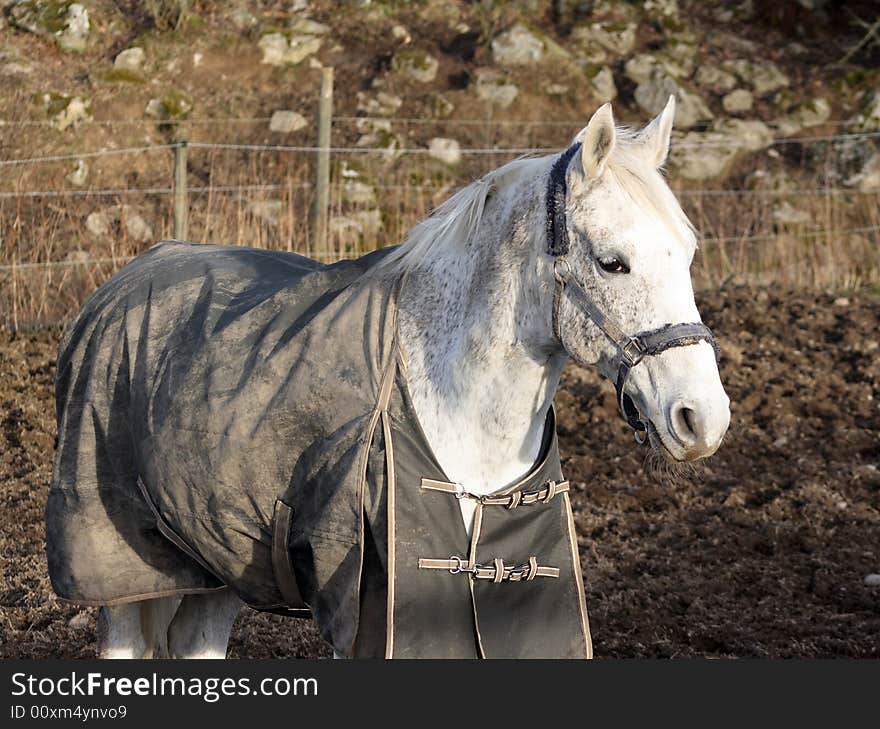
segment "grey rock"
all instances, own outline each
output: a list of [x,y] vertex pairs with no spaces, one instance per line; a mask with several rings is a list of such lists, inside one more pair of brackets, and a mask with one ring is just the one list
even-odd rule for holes
[[84,122],[92,120],[92,109],[91,100],[79,96],[69,97],[46,94],[43,97],[44,104],[49,112],[53,123],[56,128],[63,131],[69,128],[73,128]]
[[750,152],[755,152],[766,148],[773,142],[773,132],[763,121],[755,120],[722,119],[715,122],[709,129],[709,133],[718,135],[734,143],[734,147]]
[[650,79],[652,74],[659,65],[657,57],[653,54],[637,54],[628,60],[624,67],[624,73],[627,78],[637,84],[641,84],[646,82]]
[[76,161],[74,168],[65,178],[69,183],[77,187],[83,186],[87,181],[89,170],[88,166],[84,160],[81,159]]
[[299,63],[318,52],[322,43],[322,38],[317,35],[311,35],[299,34],[288,37],[281,33],[276,32],[263,35],[258,44],[263,54],[262,63],[274,66],[291,66]]
[[140,47],[133,47],[121,51],[116,57],[114,61],[114,68],[121,70],[135,72],[140,72],[145,61],[145,51]]
[[492,69],[483,69],[475,71],[475,90],[478,98],[503,108],[508,108],[516,98],[519,92],[518,87],[503,74]]
[[154,240],[152,228],[140,214],[130,206],[122,206],[121,213],[121,217],[125,230],[131,238],[140,243],[145,243]]
[[139,243],[146,243],[154,240],[153,231],[151,227],[138,211],[133,206],[127,205],[110,207],[101,211],[94,211],[87,216],[85,226],[89,233],[100,238],[110,235],[120,223],[125,232],[134,240]]
[[27,0],[13,3],[7,13],[12,25],[20,29],[45,37],[54,39],[63,50],[82,51],[86,49],[90,28],[89,13],[83,4],[65,0]]
[[861,167],[856,173],[848,177],[845,181],[846,185],[857,189],[864,192],[873,192],[880,191],[880,153],[874,153]]
[[458,164],[461,160],[461,154],[459,142],[453,139],[436,137],[429,140],[428,147],[428,156],[450,166]]
[[675,126],[679,129],[689,129],[700,121],[712,119],[714,115],[699,95],[684,88],[662,69],[655,68],[649,79],[639,84],[636,89],[634,96],[637,103],[648,115],[654,116],[662,111],[670,95],[675,95],[676,101]]
[[289,29],[293,34],[300,35],[316,36],[329,34],[331,30],[330,26],[321,23],[308,18],[300,17],[292,20],[289,25]]
[[590,87],[597,101],[604,103],[611,101],[616,98],[618,93],[613,73],[608,66],[601,66],[596,72],[589,76],[589,81]]
[[697,69],[694,80],[700,87],[717,92],[728,92],[733,90],[737,84],[737,79],[735,75],[715,65],[707,64]]
[[571,40],[589,61],[599,63],[605,62],[608,53],[617,56],[625,56],[631,52],[635,44],[637,24],[633,22],[623,23],[615,21],[605,21],[579,25],[572,29]]
[[378,116],[389,117],[394,115],[399,109],[403,102],[402,97],[389,93],[381,91],[374,95],[370,95],[364,92],[358,92],[357,97],[357,110],[370,116]]
[[691,132],[681,136],[677,135],[671,149],[670,166],[675,170],[675,174],[690,180],[702,180],[711,179],[724,175],[732,162],[740,156],[766,148],[772,142],[773,136],[769,127],[762,122],[731,119],[715,121],[710,128],[704,132]]
[[518,23],[506,31],[498,35],[491,43],[492,55],[494,62],[503,66],[515,66],[528,65],[542,61],[545,54],[545,44],[539,37],[523,25]]
[[874,573],[865,576],[863,581],[866,586],[871,587],[880,587],[880,574]]
[[690,40],[669,41],[659,54],[661,62],[670,74],[678,78],[690,78],[694,73],[698,51],[696,43]]
[[793,136],[803,129],[824,124],[831,117],[831,105],[825,98],[819,97],[798,104],[784,117],[776,122],[777,133],[781,136]]
[[[638,85],[649,81],[654,73],[659,71],[677,79],[689,77],[693,72],[693,57],[682,54],[680,58],[676,58],[666,53],[648,53],[644,54],[637,54],[627,61],[624,68],[624,75]],[[692,48],[691,46],[676,45],[676,48]]]
[[159,98],[151,98],[148,102],[143,113],[150,118],[159,119],[163,118],[165,114],[164,106]]
[[412,39],[411,35],[405,26],[397,24],[392,27],[392,37],[405,45],[411,43]]
[[405,141],[399,135],[394,133],[388,120],[358,120],[364,124],[357,124],[358,131],[362,132],[355,145],[361,147],[368,147],[383,150],[379,153],[385,161],[391,161],[401,156],[401,149],[405,148]]
[[85,50],[89,36],[90,26],[89,14],[86,8],[80,3],[73,3],[68,8],[64,29],[55,35],[60,47],[65,50],[80,52]]
[[643,5],[643,10],[648,17],[662,19],[666,18],[670,19],[677,18],[679,14],[679,8],[677,0],[644,0]]
[[300,114],[291,110],[275,110],[271,116],[269,126],[270,131],[287,134],[295,132],[308,126],[308,120]]
[[740,81],[751,86],[757,96],[762,96],[771,92],[790,85],[790,79],[781,71],[777,65],[771,62],[755,62],[743,59],[724,62],[721,66],[729,72],[734,74]]
[[420,83],[432,83],[436,77],[439,66],[438,60],[426,52],[414,50],[405,50],[395,54],[392,60],[392,69],[402,76]]
[[753,95],[750,91],[743,89],[736,89],[723,97],[722,102],[723,109],[731,114],[741,114],[750,111],[754,105],[754,99]]
[[114,220],[107,212],[100,212],[96,211],[89,214],[86,219],[85,224],[87,230],[93,235],[98,237],[102,237],[108,234],[113,224]]
[[392,131],[392,125],[390,120],[386,119],[371,117],[358,117],[355,122],[355,126],[357,131],[362,134],[374,134],[381,133],[390,134]]

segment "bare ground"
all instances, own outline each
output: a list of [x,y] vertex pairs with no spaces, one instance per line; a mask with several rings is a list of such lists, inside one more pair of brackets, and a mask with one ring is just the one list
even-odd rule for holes
[[[731,429],[719,454],[687,475],[673,475],[651,466],[615,414],[612,389],[589,372],[570,367],[557,400],[564,469],[571,482],[596,655],[600,657],[880,657],[880,587],[866,586],[864,576],[880,572],[880,297],[861,293],[844,301],[829,295],[734,288],[700,295],[701,312],[723,341],[722,375],[734,406]],[[46,573],[42,516],[51,469],[54,435],[53,377],[58,331],[0,335],[0,657],[89,657],[95,655],[95,611],[62,604],[52,594]],[[245,611],[236,623],[230,655],[253,658],[328,655],[311,624]]]

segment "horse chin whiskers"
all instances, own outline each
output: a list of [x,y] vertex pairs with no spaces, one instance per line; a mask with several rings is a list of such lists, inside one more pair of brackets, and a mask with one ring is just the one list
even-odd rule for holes
[[646,452],[643,466],[647,474],[654,480],[666,486],[677,486],[687,484],[699,479],[702,474],[702,469],[692,462],[673,460],[660,449],[652,448]]
[[676,486],[692,482],[698,479],[703,475],[704,469],[694,461],[684,461],[676,458],[664,443],[662,437],[653,424],[649,420],[648,425],[648,435],[650,446],[646,451],[643,466],[645,470],[652,479],[667,486]]

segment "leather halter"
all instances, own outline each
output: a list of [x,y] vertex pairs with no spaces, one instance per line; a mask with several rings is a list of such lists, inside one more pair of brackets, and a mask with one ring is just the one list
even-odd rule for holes
[[705,340],[713,346],[717,359],[719,352],[716,338],[710,329],[701,323],[667,324],[659,328],[630,335],[613,319],[605,314],[592,300],[574,274],[566,256],[570,249],[565,209],[567,190],[566,176],[569,163],[580,148],[582,143],[576,143],[560,155],[550,172],[547,196],[547,253],[554,257],[554,276],[556,281],[553,304],[553,332],[560,343],[565,347],[559,328],[559,310],[563,296],[567,294],[572,303],[596,325],[617,350],[617,375],[615,384],[619,411],[633,430],[639,444],[646,442],[649,423],[643,420],[631,397],[625,393],[625,387],[630,371],[647,356],[657,355],[670,348],[691,345]]

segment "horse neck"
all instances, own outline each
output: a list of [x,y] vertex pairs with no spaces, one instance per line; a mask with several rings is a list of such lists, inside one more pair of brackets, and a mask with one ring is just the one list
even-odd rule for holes
[[547,411],[557,388],[565,356],[551,334],[551,288],[538,283],[538,269],[544,217],[543,196],[534,181],[499,193],[489,204],[470,242],[441,249],[410,271],[400,299],[400,342],[409,359],[408,382],[413,404],[431,448],[448,477],[476,493],[486,493],[519,480],[534,463],[539,454]]

